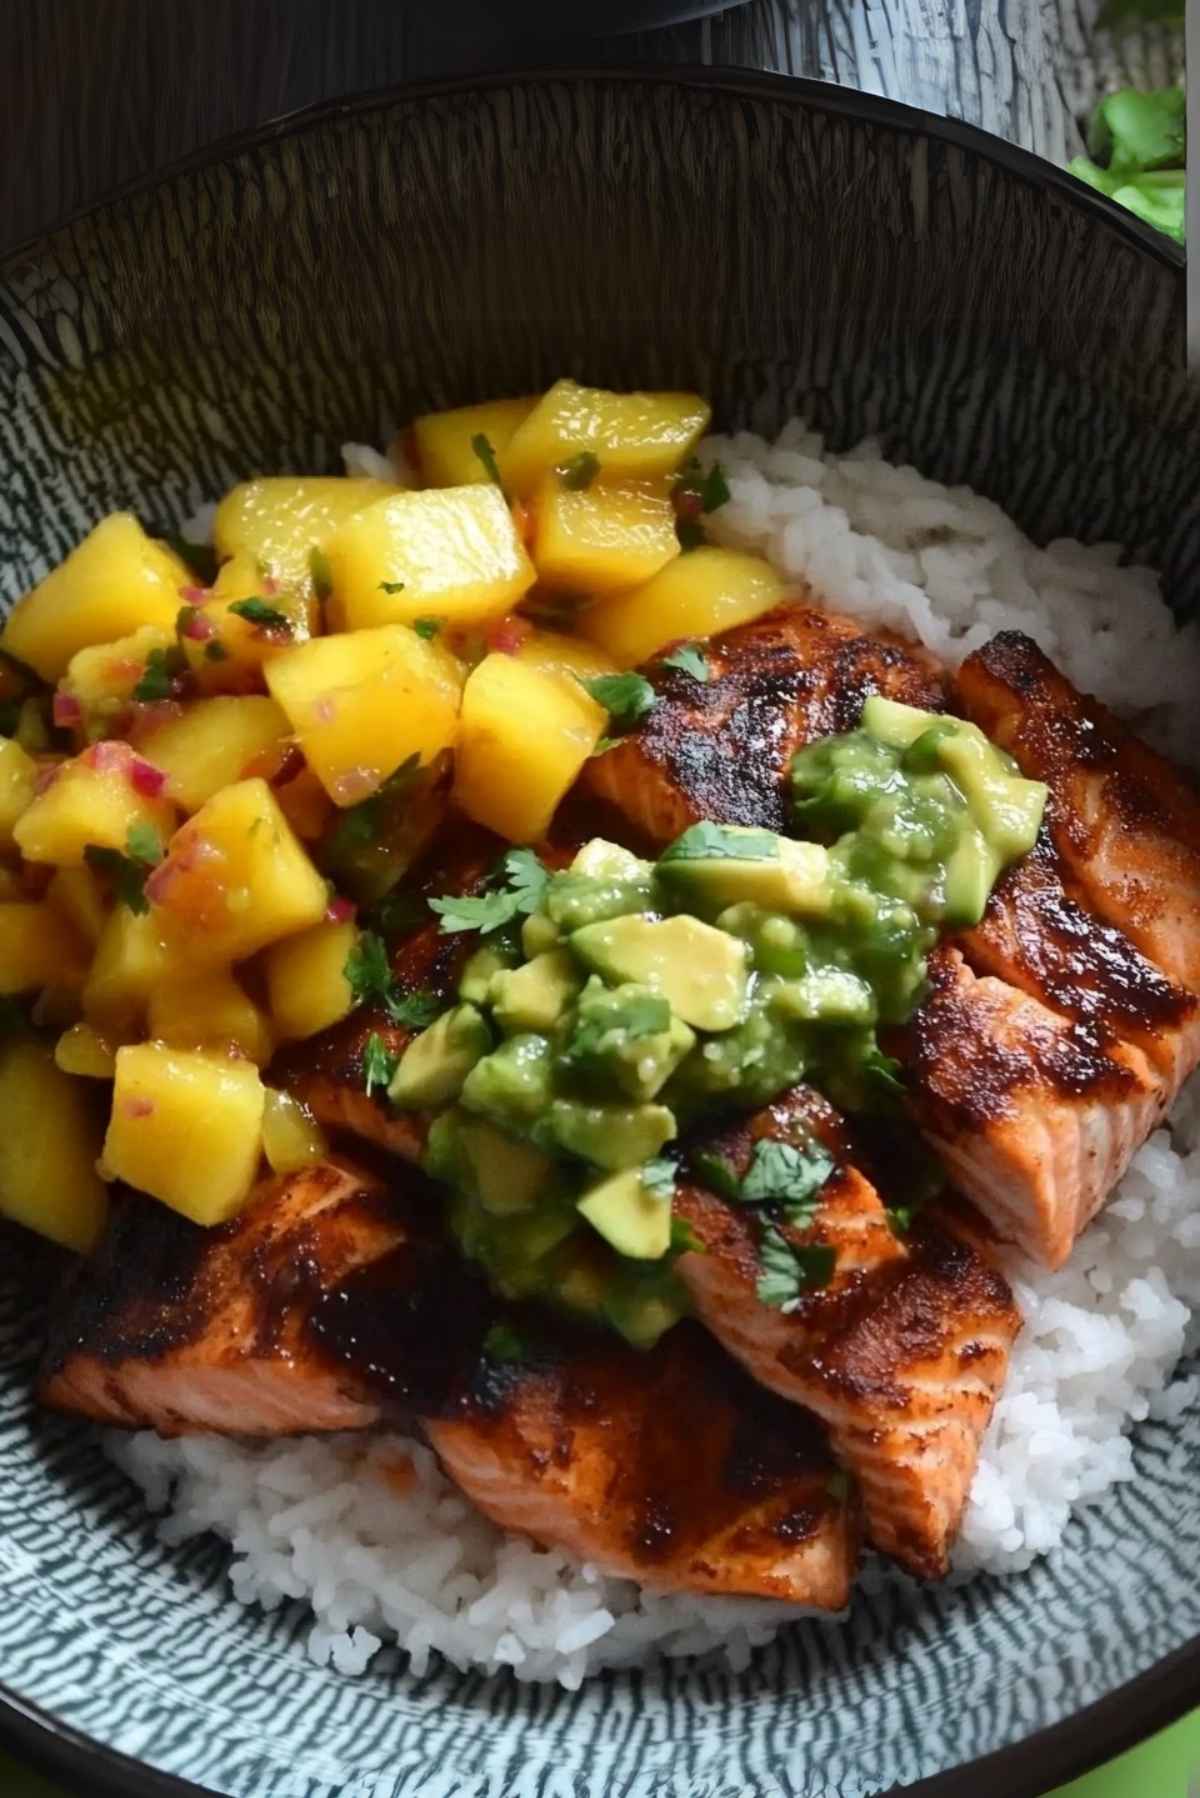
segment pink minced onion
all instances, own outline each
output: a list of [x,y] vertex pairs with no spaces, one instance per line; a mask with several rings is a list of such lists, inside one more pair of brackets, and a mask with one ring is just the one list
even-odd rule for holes
[[342,896],[337,896],[330,901],[325,913],[325,920],[332,924],[339,924],[351,922],[356,915],[356,905],[349,899]]
[[76,696],[58,689],[54,694],[52,704],[52,716],[54,725],[61,728],[69,728],[79,723],[82,719],[82,704]]
[[129,768],[129,778],[132,786],[142,797],[155,798],[161,796],[167,781],[166,773],[141,757],[134,757]]
[[211,617],[200,611],[194,609],[180,628],[180,635],[187,639],[200,642],[210,640],[215,634],[215,625]]

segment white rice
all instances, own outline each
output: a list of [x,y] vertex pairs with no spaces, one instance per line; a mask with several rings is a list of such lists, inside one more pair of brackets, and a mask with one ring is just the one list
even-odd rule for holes
[[[210,1528],[232,1543],[231,1585],[238,1600],[272,1609],[286,1600],[307,1600],[313,1612],[309,1654],[345,1674],[362,1673],[383,1642],[396,1642],[420,1675],[435,1650],[455,1664],[574,1686],[595,1669],[722,1648],[736,1667],[798,1613],[767,1602],[657,1594],[505,1535],[473,1511],[422,1446],[394,1438],[311,1440],[257,1446],[203,1437],[167,1443],[150,1434],[110,1438],[111,1453],[166,1515],[160,1533],[172,1544]],[[883,460],[872,442],[837,457],[796,421],[772,444],[745,434],[709,442],[704,453],[724,463],[732,499],[708,521],[715,539],[765,552],[786,575],[805,578],[823,604],[918,637],[951,664],[1006,627],[1027,631],[1079,686],[1100,696],[1181,759],[1195,752],[1193,705],[1200,694],[1200,631],[1176,632],[1150,569],[1120,566],[1118,548],[1060,541],[1038,550],[997,506],[964,488],[949,489]],[[1134,1473],[1129,1430],[1149,1416],[1174,1420],[1197,1401],[1200,1376],[1171,1379],[1200,1300],[1200,1075],[1138,1155],[1113,1199],[1059,1274],[1047,1274],[1012,1252],[1007,1264],[1026,1323],[980,1461],[955,1561],[959,1572],[1017,1573],[1059,1544],[1073,1513]],[[397,476],[396,464],[364,446],[344,445],[347,472]]]

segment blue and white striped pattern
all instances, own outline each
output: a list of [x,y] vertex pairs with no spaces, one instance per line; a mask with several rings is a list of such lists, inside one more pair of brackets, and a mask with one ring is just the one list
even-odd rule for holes
[[[15,596],[105,510],[130,504],[164,527],[252,469],[328,466],[340,439],[374,440],[419,406],[529,389],[564,370],[621,384],[691,383],[715,395],[719,415],[766,428],[799,411],[843,441],[882,428],[893,454],[990,491],[1043,538],[1065,530],[1120,539],[1163,566],[1176,604],[1194,603],[1200,559],[1200,403],[1169,353],[1182,334],[1182,278],[1169,253],[1146,248],[1136,226],[1094,218],[1033,178],[1033,165],[993,163],[958,136],[837,97],[600,79],[448,93],[324,120],[125,201],[62,234],[0,280],[0,592]],[[687,1665],[593,1681],[576,1695],[437,1671],[414,1681],[385,1653],[362,1681],[342,1681],[304,1659],[302,1615],[246,1613],[226,1596],[223,1552],[210,1540],[167,1554],[133,1493],[80,1426],[37,1413],[29,1399],[38,1320],[23,1307],[19,1252],[0,1280],[0,1682],[70,1725],[152,1765],[238,1798],[854,1798],[963,1764],[1080,1710],[1200,1634],[1200,1418],[1140,1433],[1137,1477],[1073,1527],[1063,1550],[1022,1577],[926,1592],[896,1584],[861,1594],[845,1623],[799,1626],[743,1675]]]

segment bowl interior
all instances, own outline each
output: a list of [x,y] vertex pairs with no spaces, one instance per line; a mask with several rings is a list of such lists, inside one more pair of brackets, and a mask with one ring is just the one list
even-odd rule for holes
[[[121,200],[8,263],[0,293],[0,392],[4,447],[0,592],[10,600],[67,550],[99,512],[128,505],[164,529],[250,471],[334,468],[341,440],[378,441],[417,409],[536,387],[565,372],[612,385],[693,385],[712,396],[720,422],[769,429],[800,412],[840,446],[879,432],[891,456],[995,496],[1037,538],[1117,539],[1162,568],[1169,598],[1184,607],[1200,565],[1200,402],[1178,369],[1183,309],[1181,264],[1136,227],[1022,154],[882,103],[769,80],[561,78],[435,89],[317,117]],[[744,1674],[687,1665],[594,1682],[574,1696],[436,1670],[416,1681],[385,1654],[363,1681],[343,1682],[304,1659],[302,1615],[246,1613],[226,1597],[223,1553],[209,1540],[166,1554],[129,1488],[79,1428],[35,1413],[28,1398],[35,1336],[19,1267],[0,1274],[0,1489],[5,1492],[0,1667],[13,1692],[108,1746],[235,1798],[399,1798],[399,1794],[787,1794],[855,1798],[958,1768],[1102,1701],[1200,1633],[1200,1500],[1188,1471],[1200,1446],[1200,1419],[1139,1434],[1137,1478],[1075,1524],[1063,1549],[1022,1577],[926,1592],[894,1582],[860,1595],[845,1622],[801,1625]],[[1117,1699],[1079,1751],[1082,1763],[1128,1733]],[[1037,1789],[1068,1769],[1048,1757]],[[992,1790],[1025,1790],[1010,1770]]]

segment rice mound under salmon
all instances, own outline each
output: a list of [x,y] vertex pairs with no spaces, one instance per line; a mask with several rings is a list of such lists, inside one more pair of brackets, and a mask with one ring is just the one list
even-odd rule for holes
[[[110,1455],[140,1485],[169,1545],[211,1529],[233,1545],[230,1579],[237,1600],[270,1610],[291,1599],[311,1604],[310,1656],[346,1675],[362,1674],[385,1642],[398,1645],[419,1677],[436,1651],[455,1665],[576,1687],[597,1669],[721,1649],[736,1669],[800,1612],[767,1600],[657,1593],[503,1533],[469,1506],[423,1445],[394,1436],[313,1438],[254,1445],[205,1435],[168,1442],[146,1432],[108,1435]],[[1194,709],[1200,694],[1200,630],[1176,631],[1150,568],[1120,565],[1119,547],[1059,541],[1037,549],[999,507],[964,487],[949,489],[884,459],[873,441],[836,456],[798,420],[771,443],[746,433],[709,440],[700,454],[723,462],[732,498],[709,522],[715,540],[764,552],[786,576],[804,577],[829,607],[918,638],[952,665],[1004,628],[1026,631],[1078,687],[1097,695],[1170,755],[1195,761]],[[1074,1513],[1135,1473],[1130,1430],[1148,1417],[1177,1420],[1200,1395],[1200,1374],[1175,1371],[1199,1339],[1192,1320],[1200,1311],[1200,1078],[1197,1074],[1059,1273],[1047,1273],[1011,1251],[1005,1265],[1026,1322],[983,1449],[955,1558],[957,1573],[1016,1574],[1060,1543]],[[384,458],[366,446],[344,446],[347,472],[379,472]],[[212,508],[193,521],[193,535],[206,537]]]

